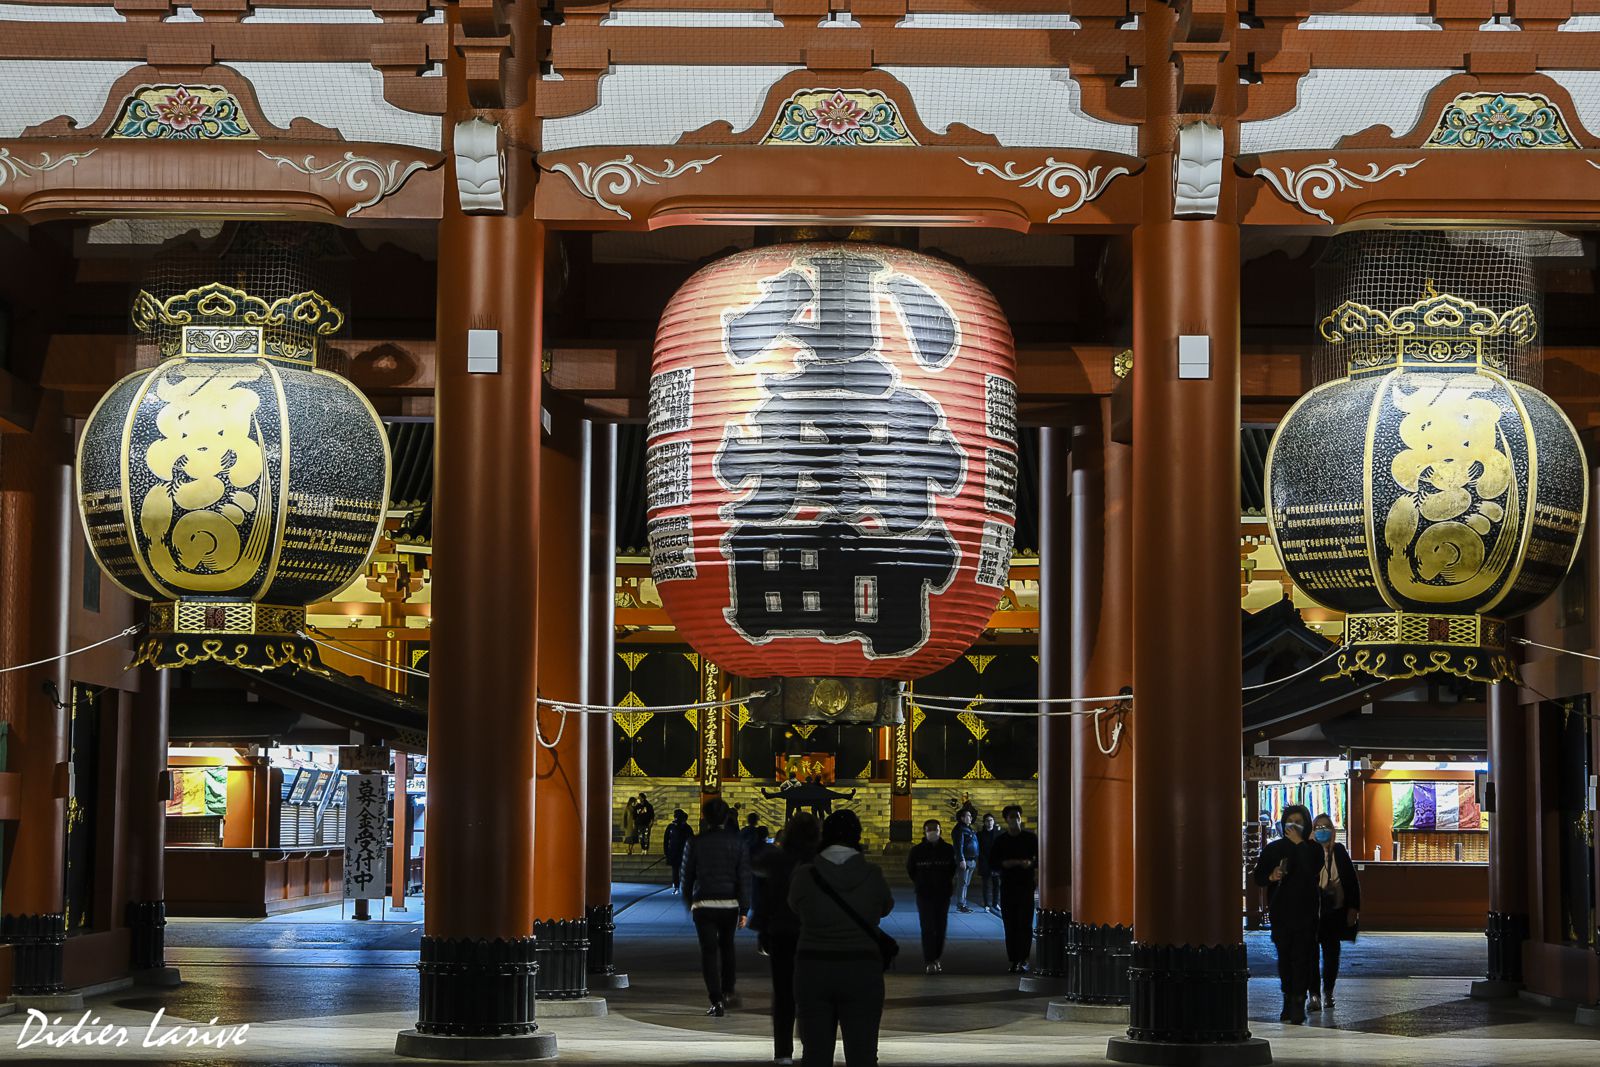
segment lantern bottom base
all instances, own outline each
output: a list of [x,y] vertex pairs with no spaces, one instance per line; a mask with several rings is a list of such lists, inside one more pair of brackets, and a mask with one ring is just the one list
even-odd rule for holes
[[897,725],[902,719],[898,682],[872,678],[813,676],[768,678],[750,683],[760,695],[745,701],[754,721],[771,724],[844,722],[877,725]]
[[145,664],[164,669],[215,663],[247,670],[303,669],[324,675],[315,643],[303,636],[306,626],[306,608],[253,602],[183,598],[172,602],[157,602],[151,605],[149,632],[140,643],[131,666]]
[[1408,612],[1349,614],[1346,619],[1345,645],[1335,658],[1333,670],[1322,679],[1369,676],[1385,680],[1402,680],[1444,672],[1469,680],[1489,683],[1520,680],[1515,664],[1508,652],[1507,626],[1503,620],[1474,614],[1460,615]]

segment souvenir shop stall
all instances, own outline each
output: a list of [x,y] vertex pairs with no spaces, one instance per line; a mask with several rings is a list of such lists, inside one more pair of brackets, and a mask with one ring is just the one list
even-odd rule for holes
[[173,916],[259,917],[285,910],[338,901],[342,894],[344,775],[338,772],[335,746],[278,748],[170,749],[168,770],[172,780],[166,852],[167,912]]

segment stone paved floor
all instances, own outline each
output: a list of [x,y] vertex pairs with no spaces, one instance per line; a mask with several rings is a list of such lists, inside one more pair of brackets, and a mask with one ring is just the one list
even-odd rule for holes
[[[168,928],[169,962],[180,968],[186,984],[171,991],[136,987],[93,997],[87,1008],[101,1023],[129,1029],[127,1047],[18,1045],[25,1018],[17,1013],[0,1019],[0,1063],[70,1060],[108,1064],[124,1060],[181,1064],[393,1062],[394,1034],[412,1023],[418,985],[414,966],[422,912],[413,900],[411,910],[386,922],[340,922],[336,907],[258,921],[174,921]],[[1481,935],[1366,935],[1347,955],[1338,1008],[1305,1027],[1279,1025],[1270,942],[1251,934],[1251,1018],[1255,1035],[1269,1039],[1278,1063],[1355,1065],[1600,1064],[1600,1030],[1573,1025],[1572,1014],[1523,1001],[1475,1002],[1465,995],[1484,954]],[[680,900],[652,886],[618,885],[618,963],[631,974],[632,988],[608,994],[610,1015],[602,1019],[545,1019],[543,1026],[558,1037],[561,1062],[600,1065],[770,1064],[766,961],[755,953],[753,936],[741,935],[739,963],[746,1006],[723,1019],[706,1019],[691,928]],[[922,976],[914,907],[904,899],[887,925],[903,945],[904,971],[891,977],[880,1055],[885,1066],[1102,1063],[1106,1039],[1119,1031],[1114,1025],[1068,1025],[1044,1020],[1046,998],[1021,995],[1004,971],[999,919],[982,913],[954,914],[943,976]],[[186,1023],[251,1024],[244,1045],[227,1049],[138,1048],[158,1009],[162,1028]]]

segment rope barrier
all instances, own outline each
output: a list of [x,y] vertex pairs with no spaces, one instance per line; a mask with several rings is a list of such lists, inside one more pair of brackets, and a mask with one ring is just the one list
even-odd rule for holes
[[135,634],[143,629],[143,624],[134,624],[109,637],[67,652],[27,663],[0,668],[0,674],[26,669],[68,659],[79,654]]

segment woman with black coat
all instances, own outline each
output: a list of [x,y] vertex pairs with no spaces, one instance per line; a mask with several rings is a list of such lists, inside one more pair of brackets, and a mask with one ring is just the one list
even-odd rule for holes
[[1280,823],[1284,836],[1263,847],[1252,877],[1258,885],[1271,888],[1269,907],[1272,939],[1277,950],[1284,1005],[1279,1020],[1297,1024],[1306,1022],[1306,996],[1313,986],[1320,903],[1318,879],[1323,857],[1321,848],[1309,836],[1311,814],[1303,805],[1286,805]]
[[1319,845],[1323,860],[1318,877],[1321,908],[1317,942],[1321,957],[1321,998],[1316,993],[1317,972],[1315,959],[1310,974],[1311,984],[1310,1011],[1334,1008],[1334,988],[1338,974],[1342,941],[1355,941],[1359,921],[1360,889],[1354,866],[1344,846],[1334,840],[1335,830],[1332,817],[1320,813],[1313,822],[1313,841]]
[[788,896],[794,872],[799,866],[813,861],[820,837],[820,828],[814,816],[804,812],[795,814],[780,834],[777,847],[763,847],[753,858],[753,906],[748,927],[757,931],[759,948],[769,957],[773,989],[772,1015],[775,1063],[781,1065],[793,1064],[796,1007],[794,986],[795,956],[800,930],[800,918],[788,905]]

